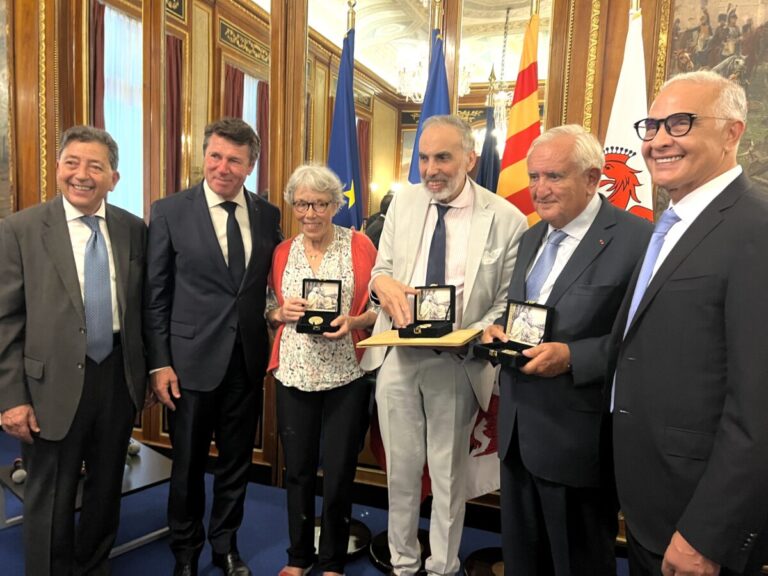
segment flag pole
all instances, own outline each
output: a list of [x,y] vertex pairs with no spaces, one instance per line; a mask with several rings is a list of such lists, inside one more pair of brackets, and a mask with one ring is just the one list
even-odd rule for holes
[[433,6],[432,19],[432,29],[438,29],[442,31],[442,0],[434,0]]
[[631,3],[631,9],[636,12],[640,9],[640,0],[631,0],[630,5]]
[[540,0],[532,0],[531,3],[531,15],[536,14],[538,14],[540,9]]
[[352,30],[355,26],[355,7],[357,3],[357,0],[347,0],[348,7],[347,20],[347,30]]

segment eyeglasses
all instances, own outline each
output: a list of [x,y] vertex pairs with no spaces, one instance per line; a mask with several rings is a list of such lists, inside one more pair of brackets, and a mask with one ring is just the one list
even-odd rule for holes
[[706,118],[724,120],[728,120],[728,118],[698,115],[693,113],[679,112],[660,119],[650,118],[645,118],[634,123],[634,127],[639,138],[644,141],[651,141],[657,134],[661,125],[663,124],[668,135],[675,137],[681,137],[687,135],[693,127],[694,120],[698,118]]
[[297,201],[292,204],[294,211],[300,214],[304,214],[308,211],[310,207],[313,209],[316,214],[321,215],[325,213],[333,202],[323,201],[308,202],[302,201]]

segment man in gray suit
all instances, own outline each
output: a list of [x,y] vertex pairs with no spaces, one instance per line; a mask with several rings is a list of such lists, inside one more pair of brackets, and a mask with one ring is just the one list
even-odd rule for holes
[[[56,173],[60,196],[47,203],[26,209],[0,222],[0,407],[3,429],[21,440],[27,472],[24,505],[24,537],[27,574],[109,574],[108,555],[114,541],[119,519],[121,486],[127,445],[136,413],[144,404],[146,373],[141,330],[141,316],[146,227],[141,219],[106,203],[106,197],[119,181],[117,145],[108,133],[85,125],[67,129],[62,138]],[[75,532],[73,519],[77,489],[83,462],[86,470],[80,519]]]
[[[603,150],[596,138],[576,124],[552,128],[533,142],[527,159],[532,201],[542,220],[523,235],[509,287],[509,299],[536,302],[550,307],[553,318],[550,340],[523,351],[531,359],[522,369],[503,368],[500,375],[499,452],[501,463],[502,539],[506,574],[525,576],[544,574],[582,576],[611,576],[616,574],[614,549],[618,511],[613,487],[609,439],[600,433],[603,427],[602,392],[610,331],[635,265],[641,257],[651,233],[652,224],[615,207],[596,191],[604,162]],[[505,316],[485,330],[482,341],[507,340]]]
[[[456,328],[484,328],[504,311],[508,281],[514,265],[518,240],[528,225],[524,216],[509,202],[474,183],[467,175],[476,161],[472,133],[465,121],[453,116],[435,116],[426,120],[419,143],[419,160],[422,183],[396,194],[387,214],[370,287],[383,309],[374,328],[375,333],[406,325],[413,320],[411,295],[429,279],[436,231],[443,227],[442,283],[456,286]],[[373,348],[367,351],[362,364],[366,371],[381,367],[377,378],[376,399],[387,463],[389,498],[389,542],[393,571],[397,576],[416,574],[420,567],[420,552],[417,537],[422,472],[426,461],[429,467],[433,497],[430,531],[431,555],[425,563],[429,574],[456,574],[459,569],[458,551],[462,533],[465,507],[465,480],[469,456],[469,440],[478,406],[487,409],[493,388],[490,366],[480,361],[466,361],[460,352],[398,347],[393,349]]]

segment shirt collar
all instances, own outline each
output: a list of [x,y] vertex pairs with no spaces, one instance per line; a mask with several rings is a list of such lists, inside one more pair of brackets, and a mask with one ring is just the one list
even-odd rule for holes
[[[203,185],[206,201],[209,209],[222,204],[227,201],[213,191],[208,184],[206,180],[203,180]],[[231,201],[246,209],[247,209],[247,206],[243,187],[241,187],[236,196]]]
[[[466,177],[464,186],[459,195],[446,205],[457,209],[468,207],[472,205],[474,198],[471,182],[469,177]],[[439,203],[432,198],[432,197],[423,185],[422,188],[430,199],[430,205]]]
[[[571,237],[575,238],[577,241],[581,241],[593,223],[600,209],[602,201],[599,193],[595,193],[590,200],[587,205],[578,216],[565,225],[561,230]],[[548,226],[547,237],[554,229],[551,225]]]
[[670,207],[674,208],[676,214],[684,221],[692,221],[730,184],[742,173],[742,168],[740,164],[719,175],[705,183],[695,190],[684,196],[679,202],[675,203],[670,199]]
[[[64,195],[62,195],[62,199],[65,213],[65,218],[67,222],[79,219],[87,215],[70,203]],[[98,209],[93,215],[106,219],[106,201],[103,200]]]

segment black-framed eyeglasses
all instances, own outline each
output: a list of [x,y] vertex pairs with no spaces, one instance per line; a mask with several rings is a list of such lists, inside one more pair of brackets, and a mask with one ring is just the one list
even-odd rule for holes
[[634,127],[639,138],[644,141],[651,141],[657,134],[661,125],[663,124],[668,135],[675,137],[681,137],[687,135],[693,127],[694,121],[698,118],[706,118],[724,120],[729,120],[726,118],[699,115],[693,113],[679,112],[660,119],[652,118],[645,118],[634,123]]
[[323,215],[334,202],[322,201],[307,202],[305,201],[295,201],[292,205],[295,212],[302,214],[306,213],[309,209],[311,207],[317,215]]

